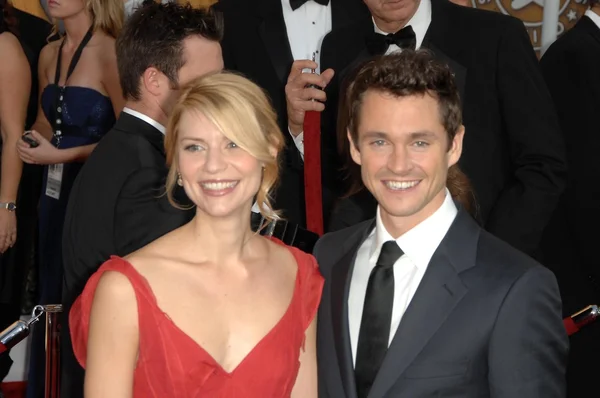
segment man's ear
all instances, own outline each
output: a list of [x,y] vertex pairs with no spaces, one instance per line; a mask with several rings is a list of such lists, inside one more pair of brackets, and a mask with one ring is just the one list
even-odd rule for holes
[[146,91],[150,92],[153,96],[160,96],[164,89],[163,85],[164,86],[166,83],[168,88],[168,80],[159,70],[154,67],[148,67],[144,72],[142,76],[142,83]]
[[347,130],[347,138],[349,142],[350,146],[350,154],[352,158],[352,159],[356,164],[361,165],[361,159],[360,152],[356,146],[349,130]]
[[462,124],[457,131],[452,141],[451,146],[448,152],[448,167],[450,167],[457,163],[462,153],[463,140],[465,132],[465,128]]

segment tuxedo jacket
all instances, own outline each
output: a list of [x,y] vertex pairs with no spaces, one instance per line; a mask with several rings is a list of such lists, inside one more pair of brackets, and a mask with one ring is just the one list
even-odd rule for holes
[[[498,13],[458,6],[446,0],[431,0],[432,12],[430,25],[421,47],[428,49],[441,61],[447,63],[454,73],[462,101],[465,132],[462,156],[459,165],[471,181],[478,205],[477,218],[488,231],[529,254],[533,254],[538,247],[542,232],[556,206],[565,182],[566,165],[563,143],[553,105],[525,28],[520,20]],[[344,69],[361,59],[370,57],[365,45],[365,36],[375,30],[371,19],[364,22],[332,31],[325,39],[322,48],[322,68],[332,68],[342,76],[347,75]],[[365,220],[375,216],[374,200],[365,205],[357,208],[360,214],[341,215],[335,222],[343,224],[345,218]],[[337,99],[333,99],[334,103],[327,103],[323,130],[335,131]],[[340,85],[339,81],[330,85],[327,96],[333,98]]]
[[[191,220],[194,210],[185,211],[176,209],[169,203],[165,193],[165,182],[168,170],[165,164],[164,137],[162,133],[149,124],[123,111],[114,127],[104,136],[85,163],[76,179],[70,195],[63,232],[63,251],[64,273],[63,303],[67,313],[75,299],[81,292],[90,276],[112,255],[125,256]],[[82,397],[83,374],[72,353],[68,328],[68,317],[64,316],[61,336],[63,340],[63,382],[61,386],[61,397]]]
[[[565,397],[565,377],[568,340],[561,316],[561,303],[554,275],[530,258],[480,228],[464,209],[460,209],[448,232],[433,255],[415,294],[402,318],[368,396],[372,398],[482,397],[539,398]],[[375,225],[373,219],[342,230],[324,235],[315,247],[315,254],[325,281],[318,317],[317,338],[320,398],[357,398],[348,325],[348,294],[353,269],[362,265],[355,263],[357,251]]]
[[596,280],[600,280],[600,269],[596,247],[597,243],[596,234],[589,232],[597,229],[600,222],[600,189],[594,181],[600,180],[600,164],[597,159],[600,148],[600,131],[597,114],[597,106],[600,94],[600,29],[588,16],[583,16],[575,26],[550,46],[541,61],[542,69],[555,104],[565,142],[569,170],[566,189],[554,217],[547,230],[543,244],[545,257],[549,263],[561,263],[558,265],[573,271],[579,267],[588,275],[592,275]]
[[[555,213],[544,234],[542,249],[544,264],[555,271],[563,297],[563,312],[565,316],[575,313],[600,299],[600,268],[597,251],[597,234],[590,231],[596,231],[600,222],[600,189],[595,182],[600,180],[600,165],[597,160],[600,149],[600,139],[597,112],[597,106],[600,94],[600,28],[590,19],[584,15],[577,24],[552,44],[541,59],[541,67],[555,104],[565,142],[569,169],[566,188]],[[596,376],[598,367],[588,365],[595,362],[600,355],[600,324],[596,323],[589,326],[571,337],[571,349],[569,363],[568,394],[573,397],[588,396],[587,383]]]
[[[305,227],[304,175],[302,159],[291,137],[288,128],[285,86],[294,60],[292,55],[283,14],[281,0],[220,0],[214,7],[223,13],[225,30],[222,43],[225,68],[240,72],[263,88],[268,94],[278,117],[278,122],[286,141],[286,148],[281,159],[282,169],[279,186],[275,194],[274,208],[282,210],[282,216],[289,221]],[[339,191],[336,165],[331,161],[335,154],[330,152],[332,146],[326,143],[322,143],[322,154],[323,208],[325,220],[328,220],[331,206],[336,195]],[[332,29],[340,28],[361,19],[370,19],[367,9],[361,0],[331,0]],[[322,140],[327,141],[327,137],[322,136]]]

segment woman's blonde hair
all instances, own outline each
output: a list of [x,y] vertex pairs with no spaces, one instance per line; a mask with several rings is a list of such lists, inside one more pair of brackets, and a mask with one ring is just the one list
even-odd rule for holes
[[[93,22],[93,32],[101,30],[108,35],[116,39],[118,36],[124,24],[124,15],[125,13],[123,0],[83,0],[86,11],[88,12]],[[51,35],[52,36],[58,32],[58,23],[55,19]]]
[[166,189],[169,200],[173,205],[180,208],[173,198],[173,193],[178,177],[178,141],[180,120],[185,112],[200,112],[216,126],[223,135],[264,164],[262,180],[256,198],[262,216],[269,222],[277,217],[271,205],[271,193],[279,179],[279,162],[278,157],[284,145],[284,138],[278,126],[276,114],[263,90],[251,81],[239,75],[229,72],[219,72],[205,75],[191,82],[185,87],[181,96],[176,104],[169,120],[165,142],[167,164],[170,168],[166,184]]

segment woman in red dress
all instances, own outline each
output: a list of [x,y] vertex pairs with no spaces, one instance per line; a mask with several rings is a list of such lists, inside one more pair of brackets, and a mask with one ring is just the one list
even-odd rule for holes
[[275,114],[262,90],[245,78],[228,73],[203,76],[185,89],[172,114],[165,143],[170,172],[167,181],[167,194],[175,206],[173,191],[180,185],[195,205],[195,217],[191,222],[124,258],[112,257],[92,277],[69,313],[74,350],[79,361],[86,369],[85,394],[88,398],[246,397],[265,398],[293,397],[317,398],[316,339],[316,317],[323,281],[313,257],[276,240],[265,238],[250,229],[250,212],[254,201],[259,202],[264,218],[273,219],[269,195],[278,177],[278,156],[285,140],[277,126]]

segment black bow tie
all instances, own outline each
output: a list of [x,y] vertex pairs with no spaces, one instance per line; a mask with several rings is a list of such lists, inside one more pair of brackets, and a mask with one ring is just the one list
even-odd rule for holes
[[366,37],[366,45],[368,50],[371,55],[384,55],[389,46],[393,44],[402,49],[409,49],[416,50],[416,36],[414,31],[411,26],[407,26],[396,33],[385,35],[373,32]]
[[[294,11],[303,5],[310,0],[290,0],[290,4],[293,11]],[[325,6],[329,4],[329,0],[312,0],[321,5]]]

